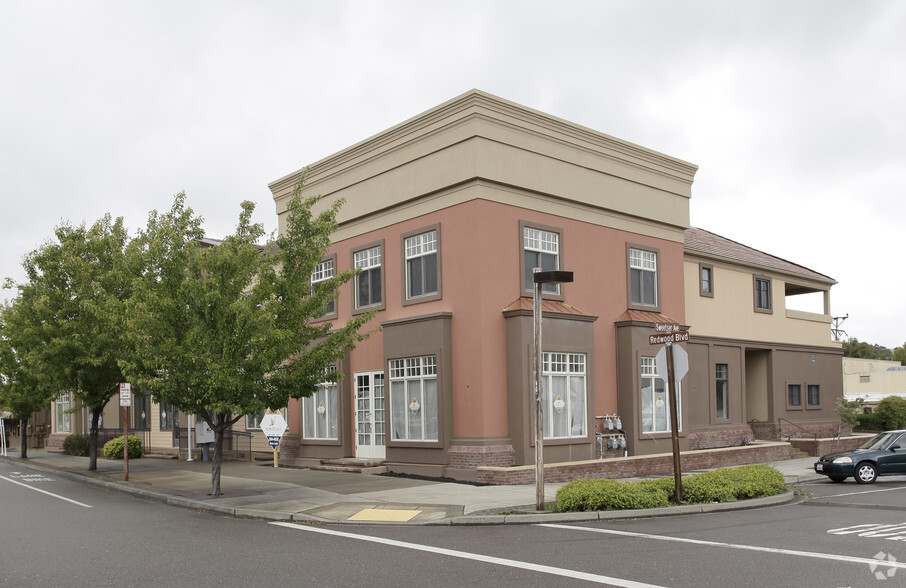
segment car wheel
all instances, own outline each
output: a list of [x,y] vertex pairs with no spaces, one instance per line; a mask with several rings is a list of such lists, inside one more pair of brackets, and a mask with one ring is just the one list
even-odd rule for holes
[[858,483],[865,484],[869,484],[875,482],[877,478],[877,469],[873,464],[866,462],[858,464],[855,470],[855,479]]
[[838,482],[843,482],[846,478],[846,476],[833,475],[827,477],[833,482],[840,483]]

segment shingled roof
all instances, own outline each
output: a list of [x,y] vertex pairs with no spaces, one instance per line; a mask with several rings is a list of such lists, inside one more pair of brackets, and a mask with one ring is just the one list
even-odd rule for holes
[[693,227],[685,230],[685,243],[684,248],[686,252],[716,259],[723,259],[755,267],[759,267],[805,278],[833,284],[837,283],[834,279],[805,267],[741,244],[703,229]]

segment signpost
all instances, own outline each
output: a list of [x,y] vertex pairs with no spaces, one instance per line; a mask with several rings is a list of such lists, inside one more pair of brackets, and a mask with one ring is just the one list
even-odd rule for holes
[[120,406],[123,407],[124,441],[124,457],[124,481],[129,481],[129,468],[128,464],[129,444],[129,408],[132,402],[131,383],[120,383]]
[[659,375],[662,367],[666,364],[668,394],[670,410],[672,446],[673,454],[676,503],[682,503],[682,482],[678,432],[679,428],[677,404],[676,382],[682,379],[688,371],[688,356],[684,349],[673,344],[679,342],[687,342],[689,338],[689,332],[680,330],[680,325],[674,324],[655,324],[657,334],[649,336],[649,343],[653,345],[664,345],[655,358],[655,361]]
[[287,423],[281,413],[269,413],[264,415],[260,424],[260,428],[265,435],[274,451],[274,467],[278,468],[278,449],[280,441],[287,427]]

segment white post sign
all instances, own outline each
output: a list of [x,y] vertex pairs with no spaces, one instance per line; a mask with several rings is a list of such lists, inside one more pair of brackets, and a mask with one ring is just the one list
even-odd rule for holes
[[131,385],[130,383],[120,383],[120,407],[127,407],[131,406],[132,402]]

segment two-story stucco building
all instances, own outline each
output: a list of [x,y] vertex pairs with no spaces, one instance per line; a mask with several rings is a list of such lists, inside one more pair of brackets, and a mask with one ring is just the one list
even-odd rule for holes
[[[689,203],[697,166],[478,91],[471,91],[309,166],[305,194],[322,194],[325,204],[344,198],[331,250],[311,279],[318,281],[350,267],[361,270],[353,283],[347,284],[322,320],[340,322],[374,307],[381,329],[336,367],[345,375],[339,383],[288,407],[289,438],[299,464],[314,464],[320,459],[350,457],[383,459],[396,470],[474,480],[477,467],[523,465],[533,460],[531,268],[572,270],[575,282],[544,288],[544,426],[546,463],[591,459],[602,455],[596,436],[608,414],[620,417],[625,448],[607,455],[637,455],[670,451],[664,378],[652,361],[657,351],[647,340],[657,322],[689,326],[690,369],[680,391],[682,449],[739,445],[755,436],[748,421],[787,418],[810,428],[830,426],[834,398],[840,395],[840,346],[830,341],[829,297],[822,315],[785,311],[783,298],[800,290],[829,292],[833,279],[689,226]],[[282,229],[289,196],[303,170],[270,183]],[[704,275],[709,275],[711,292],[704,292]]]

